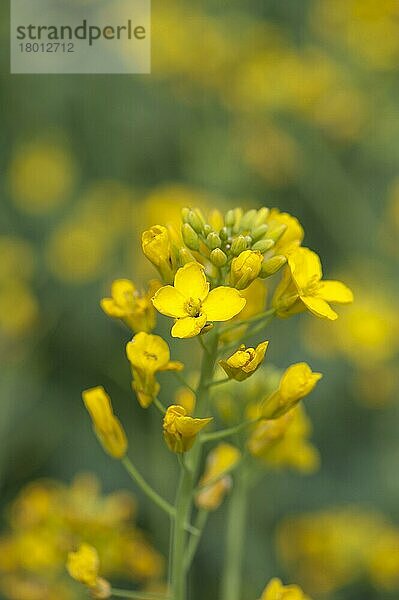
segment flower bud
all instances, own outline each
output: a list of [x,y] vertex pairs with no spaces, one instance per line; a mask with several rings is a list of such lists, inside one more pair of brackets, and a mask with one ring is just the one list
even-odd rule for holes
[[241,225],[241,221],[243,214],[243,210],[240,208],[235,208],[234,211],[235,218],[234,223],[233,229],[234,233],[238,233],[240,230]]
[[264,224],[266,224],[270,211],[267,207],[262,207],[262,208],[258,210],[257,215],[254,222],[253,227],[258,227]]
[[254,241],[256,241],[260,239],[265,235],[268,230],[268,226],[267,224],[263,224],[253,229],[251,233],[251,236]]
[[225,216],[225,223],[227,227],[233,227],[235,222],[235,211],[232,209],[228,211]]
[[253,250],[261,252],[261,255],[265,253],[273,247],[275,243],[272,239],[263,239],[265,240],[260,240],[253,244],[252,248]]
[[199,215],[197,211],[191,210],[190,210],[187,217],[187,221],[191,226],[193,229],[197,234],[202,234],[205,223],[204,222]]
[[199,238],[197,234],[189,223],[184,223],[181,228],[182,235],[184,242],[188,248],[195,251],[199,249]]
[[190,209],[186,207],[184,208],[182,208],[181,214],[183,223],[189,222],[188,221],[188,216],[190,212]]
[[142,237],[142,248],[145,255],[158,270],[165,281],[173,281],[173,272],[171,264],[171,245],[170,236],[167,228],[159,225],[155,225],[148,230],[143,232]]
[[263,256],[259,251],[246,250],[237,257],[233,259],[231,266],[231,284],[239,290],[242,290],[249,286],[249,284],[257,278],[260,272],[263,260]]
[[287,258],[281,255],[277,255],[263,262],[259,277],[265,278],[275,274],[287,263]]
[[222,243],[219,235],[215,232],[211,232],[207,237],[207,244],[210,249],[213,250],[220,247]]
[[241,220],[240,227],[243,230],[251,230],[253,226],[255,220],[257,216],[257,210],[255,209],[251,209],[244,214]]
[[287,229],[287,225],[285,224],[281,224],[269,231],[268,236],[268,237],[276,242],[280,239]]
[[221,240],[226,241],[228,238],[229,237],[228,232],[226,227],[223,227],[220,231],[219,233]]
[[211,225],[205,223],[203,231],[205,237],[206,237],[212,232],[212,228]]
[[240,235],[236,238],[235,238],[231,246],[231,254],[235,256],[237,256],[247,249],[247,242],[244,235]]
[[197,434],[207,425],[212,421],[212,418],[191,418],[183,407],[178,405],[170,405],[166,411],[163,422],[163,431],[165,441],[171,451],[177,453],[183,453],[189,450],[194,444]]
[[221,267],[225,265],[226,264],[228,259],[227,258],[226,254],[219,248],[215,248],[210,254],[210,259],[213,264],[217,267]]
[[178,257],[179,265],[182,266],[190,262],[194,262],[195,260],[193,256],[190,251],[186,248],[183,247],[179,249]]

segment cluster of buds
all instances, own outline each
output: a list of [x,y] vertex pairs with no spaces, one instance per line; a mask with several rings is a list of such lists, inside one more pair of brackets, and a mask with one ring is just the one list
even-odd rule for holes
[[276,254],[274,249],[276,244],[284,235],[288,227],[286,223],[280,223],[278,219],[271,218],[271,212],[268,208],[264,207],[258,210],[254,209],[245,212],[240,208],[231,209],[223,217],[221,213],[211,213],[210,223],[206,222],[201,210],[185,208],[182,212],[182,226],[181,231],[184,243],[191,251],[199,253],[228,278],[230,284],[241,290],[246,288],[258,277],[265,278],[275,273],[286,264],[287,260],[284,254]]

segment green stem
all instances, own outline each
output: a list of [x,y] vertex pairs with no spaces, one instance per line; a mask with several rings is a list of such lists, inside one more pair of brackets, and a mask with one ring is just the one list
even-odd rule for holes
[[209,511],[203,510],[205,509],[200,509],[195,520],[194,525],[199,531],[200,533],[199,535],[190,539],[186,555],[186,568],[189,569],[191,565],[199,545],[202,535],[204,529],[208,519],[209,515]]
[[155,406],[159,411],[163,416],[166,412],[166,410],[164,406],[161,401],[157,398],[154,398],[153,402]]
[[207,384],[208,389],[215,386],[226,383],[231,380],[230,379],[229,377],[226,377],[221,379],[212,381]]
[[257,423],[262,419],[259,418],[257,419],[249,420],[242,423],[236,426],[207,434],[203,434],[201,438],[201,442],[204,443],[211,441],[215,441],[236,434],[248,427]]
[[179,372],[175,371],[172,373],[179,382],[193,393],[194,393],[195,395],[196,391],[185,379]]
[[275,307],[261,313],[255,315],[245,320],[237,321],[230,324],[226,326],[221,329],[221,333],[224,334],[239,327],[260,321],[260,320],[267,319],[275,315],[276,310]]
[[233,490],[229,499],[228,510],[224,573],[223,574],[221,588],[221,600],[240,600],[241,596],[242,578],[242,565],[245,548],[245,542],[246,522],[248,503],[248,478],[245,465],[238,471],[235,478]]
[[[185,464],[181,472],[181,477],[176,500],[176,515],[173,536],[172,569],[172,575],[171,579],[173,600],[187,600],[187,576],[190,564],[186,561],[187,543],[187,535],[182,525],[190,520],[192,508],[194,486],[197,479],[201,456],[202,445],[197,441],[185,457]],[[196,411],[198,417],[206,416],[209,409],[209,393],[206,385],[212,378],[217,354],[218,342],[218,337],[216,333],[210,333],[209,338],[209,343],[207,347],[200,339],[203,351],[200,380],[196,393],[197,398]]]
[[[148,497],[160,508],[169,515],[172,519],[176,519],[176,509],[167,501],[158,494],[146,481],[126,455],[121,461],[126,470],[130,476],[143,492]],[[187,521],[184,525],[185,529],[194,535],[198,535],[198,530],[190,525]]]
[[112,596],[120,598],[132,599],[141,600],[167,600],[169,599],[165,596],[158,595],[145,592],[124,590],[120,589],[112,588],[111,591]]

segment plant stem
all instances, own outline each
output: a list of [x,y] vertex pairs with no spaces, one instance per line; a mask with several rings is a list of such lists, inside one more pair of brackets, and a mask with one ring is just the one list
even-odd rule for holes
[[195,520],[194,525],[199,531],[201,533],[195,537],[191,537],[188,547],[185,560],[186,560],[186,568],[189,569],[191,565],[199,545],[203,531],[207,522],[209,516],[209,512],[203,509],[200,509]]
[[165,596],[153,594],[147,592],[133,591],[112,588],[111,591],[112,596],[120,598],[132,599],[141,600],[170,600]]
[[221,586],[221,600],[240,600],[241,596],[242,576],[242,563],[244,554],[245,544],[246,521],[248,500],[248,475],[244,465],[237,473],[235,478],[233,490],[230,497],[228,506],[227,529],[224,571]]
[[270,317],[274,316],[276,312],[275,307],[261,313],[255,315],[245,320],[237,321],[230,324],[221,329],[221,333],[224,334],[239,327],[260,321],[264,319],[268,319]]
[[262,419],[259,418],[257,419],[249,420],[242,423],[236,426],[207,434],[203,434],[201,438],[201,442],[204,443],[211,441],[214,441],[228,437],[237,433],[248,427],[257,423]]

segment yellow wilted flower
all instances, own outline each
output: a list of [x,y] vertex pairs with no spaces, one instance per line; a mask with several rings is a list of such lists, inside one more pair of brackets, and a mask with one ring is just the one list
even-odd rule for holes
[[143,408],[147,408],[156,397],[160,388],[159,384],[154,377],[157,371],[178,371],[183,369],[183,364],[176,361],[170,361],[170,351],[167,343],[159,336],[140,332],[133,337],[132,341],[128,342],[126,347],[127,357],[132,366],[133,378],[133,388],[136,392],[139,403]]
[[199,334],[207,322],[218,321],[227,321],[239,313],[245,305],[246,301],[235,288],[221,286],[209,291],[209,287],[202,265],[195,262],[190,262],[178,270],[174,279],[174,286],[164,286],[156,293],[153,299],[154,306],[160,313],[177,319],[171,331],[172,337],[185,338],[193,337]]
[[144,331],[149,333],[155,327],[156,321],[156,313],[151,301],[152,296],[160,286],[159,282],[154,280],[150,281],[148,291],[144,294],[140,294],[132,281],[125,279],[119,279],[112,282],[111,294],[112,298],[105,298],[101,300],[101,306],[105,313],[109,316],[122,319],[134,332]]
[[247,288],[259,275],[260,273],[263,261],[263,256],[260,251],[245,250],[232,260],[231,269],[231,275],[230,279],[231,285],[240,290]]
[[270,396],[265,402],[262,412],[262,416],[269,419],[279,417],[286,413],[313,390],[317,383],[322,377],[322,373],[313,372],[307,363],[303,362],[291,365],[284,373],[280,381],[279,389]]
[[239,349],[231,356],[226,361],[222,360],[219,363],[230,379],[234,379],[238,381],[243,381],[252,375],[260,366],[264,358],[269,342],[266,341],[259,344],[256,348],[246,348],[245,345],[240,345]]
[[120,459],[126,454],[128,444],[124,430],[119,420],[113,412],[110,398],[101,385],[87,390],[82,393],[84,403],[92,419],[95,433],[106,452],[115,458]]
[[281,317],[287,317],[293,314],[308,310],[317,317],[335,320],[338,316],[329,306],[328,302],[345,304],[353,302],[353,295],[350,289],[339,281],[322,281],[322,268],[318,255],[309,249],[300,247],[291,252],[288,257],[288,266],[285,271],[282,280],[276,289],[273,304],[277,309],[277,314]]
[[281,580],[274,578],[269,583],[266,587],[261,596],[260,600],[312,600],[296,585],[290,585],[286,586],[282,584]]
[[218,509],[225,495],[231,487],[232,483],[229,473],[236,465],[241,457],[240,451],[235,447],[230,444],[225,443],[221,443],[209,453],[206,463],[205,471],[199,483],[200,490],[196,496],[196,502],[197,506],[209,511]]
[[184,407],[177,405],[170,405],[167,410],[164,418],[163,425],[164,438],[166,443],[171,451],[177,453],[182,453],[187,451],[193,446],[197,434],[214,419],[212,418],[194,418],[187,416],[187,412]]

